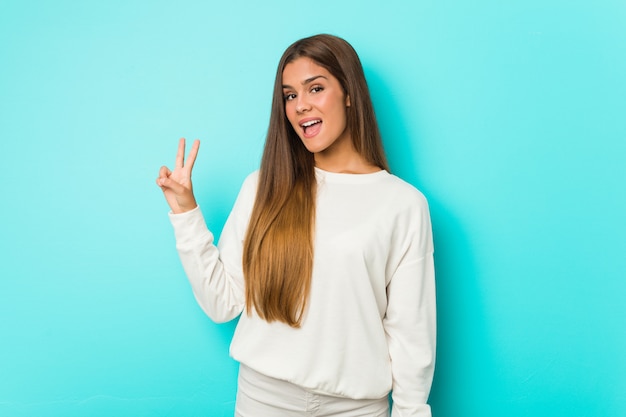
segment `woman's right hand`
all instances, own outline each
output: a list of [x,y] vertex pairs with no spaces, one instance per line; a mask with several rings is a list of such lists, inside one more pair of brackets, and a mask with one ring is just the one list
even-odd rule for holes
[[172,171],[165,166],[160,167],[159,175],[156,181],[157,185],[161,188],[168,203],[173,213],[178,214],[194,209],[197,205],[193,192],[191,177],[193,166],[199,149],[200,141],[195,139],[185,164],[185,139],[181,138],[179,143],[174,170]]

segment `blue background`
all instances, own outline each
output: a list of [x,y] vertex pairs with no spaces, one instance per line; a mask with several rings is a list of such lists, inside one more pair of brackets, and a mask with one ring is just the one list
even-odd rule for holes
[[427,1],[206,2],[124,1],[0,1],[0,154],[2,170],[0,216],[0,416],[232,416],[237,366],[227,355],[234,324],[215,325],[198,309],[175,252],[166,204],[154,182],[159,166],[173,163],[178,137],[203,140],[195,172],[195,188],[209,225],[218,235],[244,177],[258,166],[268,120],[274,71],[283,49],[300,37],[327,31],[348,39],[360,54],[368,77],[393,171],[422,190],[429,198],[435,231],[439,318],[438,360],[431,401],[435,417],[626,416],[626,186],[626,4],[623,0]]

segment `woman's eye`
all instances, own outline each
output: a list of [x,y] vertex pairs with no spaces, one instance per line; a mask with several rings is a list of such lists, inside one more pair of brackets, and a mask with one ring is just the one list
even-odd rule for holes
[[315,93],[323,91],[323,87],[319,86],[316,86],[311,89],[312,94],[313,93]]
[[295,98],[295,94],[291,93],[287,94],[284,95],[284,100],[287,101],[293,100]]

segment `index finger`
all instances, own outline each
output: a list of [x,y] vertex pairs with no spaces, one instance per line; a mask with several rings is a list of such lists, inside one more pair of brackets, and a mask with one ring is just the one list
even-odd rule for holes
[[185,142],[185,138],[181,138],[179,141],[178,149],[175,162],[175,168],[182,168],[184,163]]

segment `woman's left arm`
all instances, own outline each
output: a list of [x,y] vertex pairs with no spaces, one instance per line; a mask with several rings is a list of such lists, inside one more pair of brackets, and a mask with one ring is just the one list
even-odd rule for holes
[[417,216],[417,225],[413,224],[410,241],[407,245],[401,261],[387,286],[387,310],[383,322],[387,338],[393,376],[392,397],[393,401],[392,417],[431,417],[430,407],[427,403],[433,378],[434,371],[436,339],[436,301],[432,234],[427,205]]

